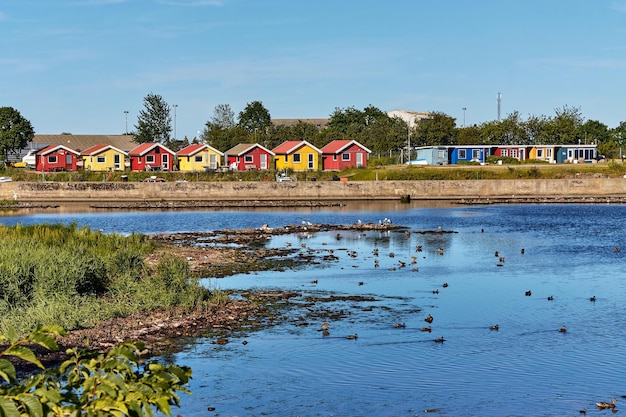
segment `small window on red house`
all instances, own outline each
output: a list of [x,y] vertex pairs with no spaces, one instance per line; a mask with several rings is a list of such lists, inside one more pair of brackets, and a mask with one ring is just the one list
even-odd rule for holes
[[343,153],[342,156],[342,161],[350,161],[350,154],[348,153]]
[[48,161],[49,163],[53,163],[53,164],[57,163],[57,156],[55,155],[51,155],[49,156],[48,157]]
[[146,163],[154,163],[154,155],[147,155],[146,158]]
[[252,163],[253,161],[253,156],[251,155],[245,155],[244,161],[247,163]]

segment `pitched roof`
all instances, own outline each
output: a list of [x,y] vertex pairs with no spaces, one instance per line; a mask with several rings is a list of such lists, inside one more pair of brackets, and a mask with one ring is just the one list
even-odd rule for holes
[[59,144],[52,144],[38,151],[37,152],[38,155],[46,155],[53,152],[57,150],[63,150],[79,155],[79,153],[72,149],[71,149]]
[[127,152],[125,152],[111,145],[103,144],[99,144],[85,150],[81,152],[81,156],[91,156],[96,155],[110,149],[122,154],[127,155]]
[[106,144],[111,145],[123,151],[127,152],[137,146],[137,143],[133,141],[133,135],[49,135],[45,134],[43,135],[35,134],[31,144],[63,144],[68,147],[79,151],[84,150],[99,144]]
[[224,155],[222,152],[206,144],[191,144],[186,147],[178,151],[177,154],[179,156],[192,156],[201,151],[205,149],[210,150],[220,155]]
[[141,144],[128,152],[129,155],[136,156],[141,156],[149,152],[153,149],[159,147],[169,153],[174,155],[174,152],[160,143],[147,142]]
[[275,155],[274,152],[256,143],[252,144],[248,143],[241,143],[231,148],[224,153],[226,156],[231,155],[240,156],[250,152],[256,147],[258,147],[265,151],[271,155]]
[[321,150],[316,147],[308,142],[303,140],[298,141],[287,141],[278,146],[271,151],[275,154],[279,154],[283,155],[290,154],[296,151],[302,147],[307,145],[317,152],[321,154]]
[[355,145],[361,148],[368,153],[371,153],[371,151],[360,143],[353,140],[334,140],[324,146],[321,150],[323,154],[336,154],[341,152],[350,146]]

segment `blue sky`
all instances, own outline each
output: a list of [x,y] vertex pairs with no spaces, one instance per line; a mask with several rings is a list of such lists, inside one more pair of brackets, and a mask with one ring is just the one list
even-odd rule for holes
[[147,93],[160,94],[169,105],[176,105],[176,137],[193,137],[202,130],[217,104],[229,104],[237,115],[251,101],[261,100],[273,118],[327,118],[336,108],[375,106],[383,110],[441,111],[457,119],[458,126],[497,120],[497,93],[501,93],[501,118],[517,110],[524,119],[531,115],[554,116],[556,108],[579,107],[584,117],[614,127],[626,119],[626,0],[315,0],[3,0],[0,7],[0,106],[14,107],[30,120],[38,134],[124,134],[128,110],[128,128],[132,131]]

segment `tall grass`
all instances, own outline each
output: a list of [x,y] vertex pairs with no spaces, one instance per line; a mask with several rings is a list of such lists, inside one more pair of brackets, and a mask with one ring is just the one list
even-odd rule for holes
[[197,280],[191,278],[187,261],[168,255],[153,268],[144,262],[144,256],[155,249],[155,244],[137,233],[126,236],[96,232],[86,227],[78,229],[77,225],[42,224],[30,226],[0,226],[0,332],[6,331],[10,326],[25,332],[39,325],[58,324],[69,330],[82,327],[90,327],[101,320],[162,307],[182,306],[192,308],[212,297],[210,291],[200,286]]

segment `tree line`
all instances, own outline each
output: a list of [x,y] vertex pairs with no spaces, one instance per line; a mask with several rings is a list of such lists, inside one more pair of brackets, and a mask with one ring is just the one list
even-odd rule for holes
[[[585,120],[579,107],[567,106],[555,109],[555,115],[530,115],[524,119],[516,110],[500,120],[489,121],[469,126],[457,126],[457,119],[439,111],[430,111],[430,116],[411,126],[401,118],[391,117],[385,112],[374,106],[370,105],[361,110],[354,107],[336,108],[329,116],[327,125],[323,127],[302,121],[290,126],[274,125],[269,111],[261,101],[251,101],[237,115],[228,103],[216,105],[199,137],[178,139],[172,137],[172,107],[158,94],[150,93],[144,99],[144,107],[140,112],[132,134],[136,143],[159,142],[176,151],[193,142],[208,144],[221,151],[225,151],[240,143],[258,143],[271,150],[287,140],[305,140],[319,148],[336,139],[355,140],[370,149],[375,156],[384,156],[404,150],[408,147],[451,145],[484,145],[597,144],[599,153],[611,158],[621,157],[626,140],[626,122],[621,122],[617,127],[611,128],[597,120]],[[34,136],[33,126],[12,107],[1,107],[0,112],[0,157],[6,161],[10,152],[19,153]]]

